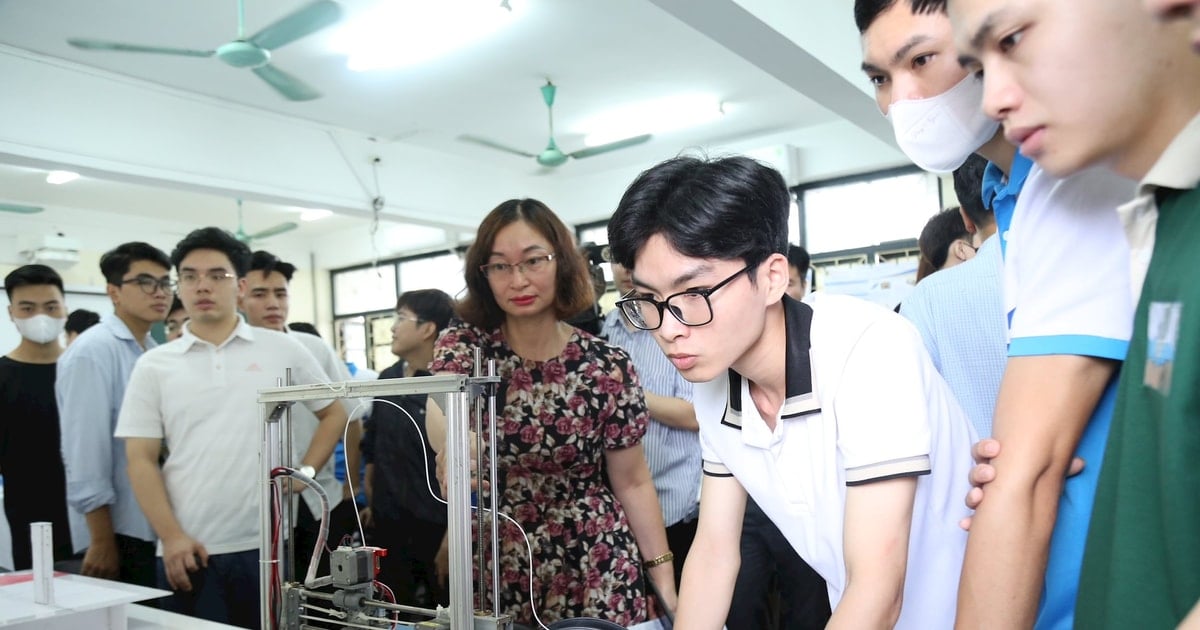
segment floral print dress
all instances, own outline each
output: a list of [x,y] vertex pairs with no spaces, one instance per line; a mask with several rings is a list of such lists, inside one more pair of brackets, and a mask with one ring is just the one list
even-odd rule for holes
[[[430,371],[473,374],[474,347],[481,347],[483,360],[494,359],[502,382],[497,401],[500,430],[497,446],[501,512],[519,522],[528,535],[533,557],[533,602],[543,623],[581,617],[599,617],[626,627],[646,620],[640,555],[623,509],[604,479],[604,451],[639,445],[649,418],[641,388],[628,354],[577,328],[559,356],[545,361],[529,361],[513,353],[499,328],[488,332],[461,322],[447,328],[439,338]],[[531,625],[529,557],[522,534],[502,517],[500,521],[501,554],[500,609],[520,623]],[[484,578],[490,592],[491,571]]]

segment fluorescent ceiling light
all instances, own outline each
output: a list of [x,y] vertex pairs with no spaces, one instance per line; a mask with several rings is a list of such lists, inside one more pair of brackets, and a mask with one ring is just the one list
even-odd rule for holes
[[716,96],[703,94],[684,94],[624,106],[604,112],[577,125],[577,129],[585,133],[584,144],[588,146],[596,146],[647,133],[662,133],[697,126],[718,119],[725,113],[724,106]]
[[300,221],[314,221],[326,218],[334,214],[329,210],[325,209],[305,208],[300,210]]
[[46,182],[50,184],[58,185],[67,183],[79,178],[80,174],[71,171],[55,170],[49,172],[46,177]]
[[503,7],[494,0],[388,0],[379,2],[339,29],[332,38],[333,51],[348,55],[347,68],[356,71],[394,69],[420,64],[481,40],[508,24],[521,14],[525,1],[511,0]]

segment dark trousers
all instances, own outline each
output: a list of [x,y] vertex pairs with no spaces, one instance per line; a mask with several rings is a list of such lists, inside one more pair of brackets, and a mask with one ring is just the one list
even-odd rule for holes
[[73,556],[71,535],[67,516],[65,500],[62,495],[55,496],[51,494],[29,496],[24,493],[18,493],[16,487],[6,487],[4,501],[5,513],[10,529],[13,558],[13,570],[27,570],[32,568],[32,549],[30,525],[35,522],[52,522],[52,529],[54,562],[68,560]]
[[[259,550],[210,555],[206,566],[189,575],[192,586],[191,592],[174,591],[172,595],[160,600],[160,608],[173,612],[245,628],[258,629],[260,624]],[[158,587],[167,590],[172,590],[167,581],[163,562],[161,558],[156,561]]]
[[119,570],[118,581],[153,588],[157,583],[156,556],[156,543],[116,533],[116,544],[119,557]]
[[673,561],[676,587],[679,587],[686,558],[690,550],[697,530],[698,518],[694,518],[690,521],[682,521],[666,528],[668,547],[674,556]]
[[435,564],[435,557],[446,531],[446,525],[422,520],[401,508],[402,516],[398,518],[374,513],[373,544],[388,549],[388,555],[382,558],[379,580],[393,589],[398,603],[430,608],[449,604],[448,594],[437,579]]
[[752,500],[748,500],[741,538],[741,563],[726,625],[729,630],[803,630],[824,628],[831,614],[825,582],[814,570],[805,563],[775,525]]

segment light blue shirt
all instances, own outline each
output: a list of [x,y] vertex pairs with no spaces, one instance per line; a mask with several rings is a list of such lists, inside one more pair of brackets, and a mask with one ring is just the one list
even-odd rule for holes
[[[128,475],[124,440],[113,436],[125,391],[135,364],[143,352],[130,330],[115,314],[107,314],[99,324],[85,331],[71,344],[57,362],[56,394],[62,435],[62,450],[67,482],[67,501],[71,507],[84,514],[109,505],[114,533],[153,542],[156,537],[135,498]],[[143,342],[148,350],[158,345],[148,334]]]
[[928,276],[919,283],[901,305],[901,314],[910,320],[918,330],[935,366],[974,425],[980,438],[990,437],[992,429],[992,420],[1001,379],[1007,360],[1007,327],[1002,298],[1002,259],[998,234],[985,241],[972,260]]
[[[699,433],[671,427],[652,417],[642,443],[663,514],[664,525],[671,526],[695,517],[698,512],[698,496],[702,472]],[[629,354],[644,390],[662,396],[692,401],[692,385],[682,377],[658,346],[650,332],[627,329],[618,310],[613,310],[604,319],[602,331],[612,345],[619,346]]]

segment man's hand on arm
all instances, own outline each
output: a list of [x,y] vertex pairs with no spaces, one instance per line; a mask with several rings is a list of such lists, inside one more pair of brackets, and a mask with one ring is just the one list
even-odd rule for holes
[[[995,478],[995,470],[991,463],[991,459],[997,456],[1000,450],[1000,443],[992,438],[984,438],[972,446],[972,456],[976,463],[969,473],[969,479],[972,486],[965,499],[965,503],[969,509],[976,510],[983,501],[984,493],[984,487]],[[1085,467],[1085,460],[1079,457],[1073,457],[1066,475],[1069,478],[1082,472]],[[960,528],[969,531],[973,517],[969,516],[960,521]]]
[[908,546],[916,488],[916,477],[902,477],[847,487],[843,541],[847,580],[842,599],[834,611],[827,628],[891,628],[897,623],[902,608],[904,584],[907,566]]
[[995,477],[987,484],[987,500],[980,503],[971,523],[958,598],[957,625],[966,629],[997,623],[995,610],[1007,610],[1003,627],[1026,628],[1033,625],[1044,580],[1050,538],[1055,525],[1058,504],[1072,457],[1097,403],[1116,367],[1112,361],[1067,354],[1010,358],[1001,385],[994,422],[994,438],[1003,446],[990,461]]
[[203,544],[190,538],[182,529],[172,510],[158,462],[162,441],[156,438],[126,438],[125,442],[128,461],[128,471],[135,496],[140,507],[163,544],[163,560],[167,579],[173,590],[190,591],[192,587],[188,574],[207,566],[208,554]]

